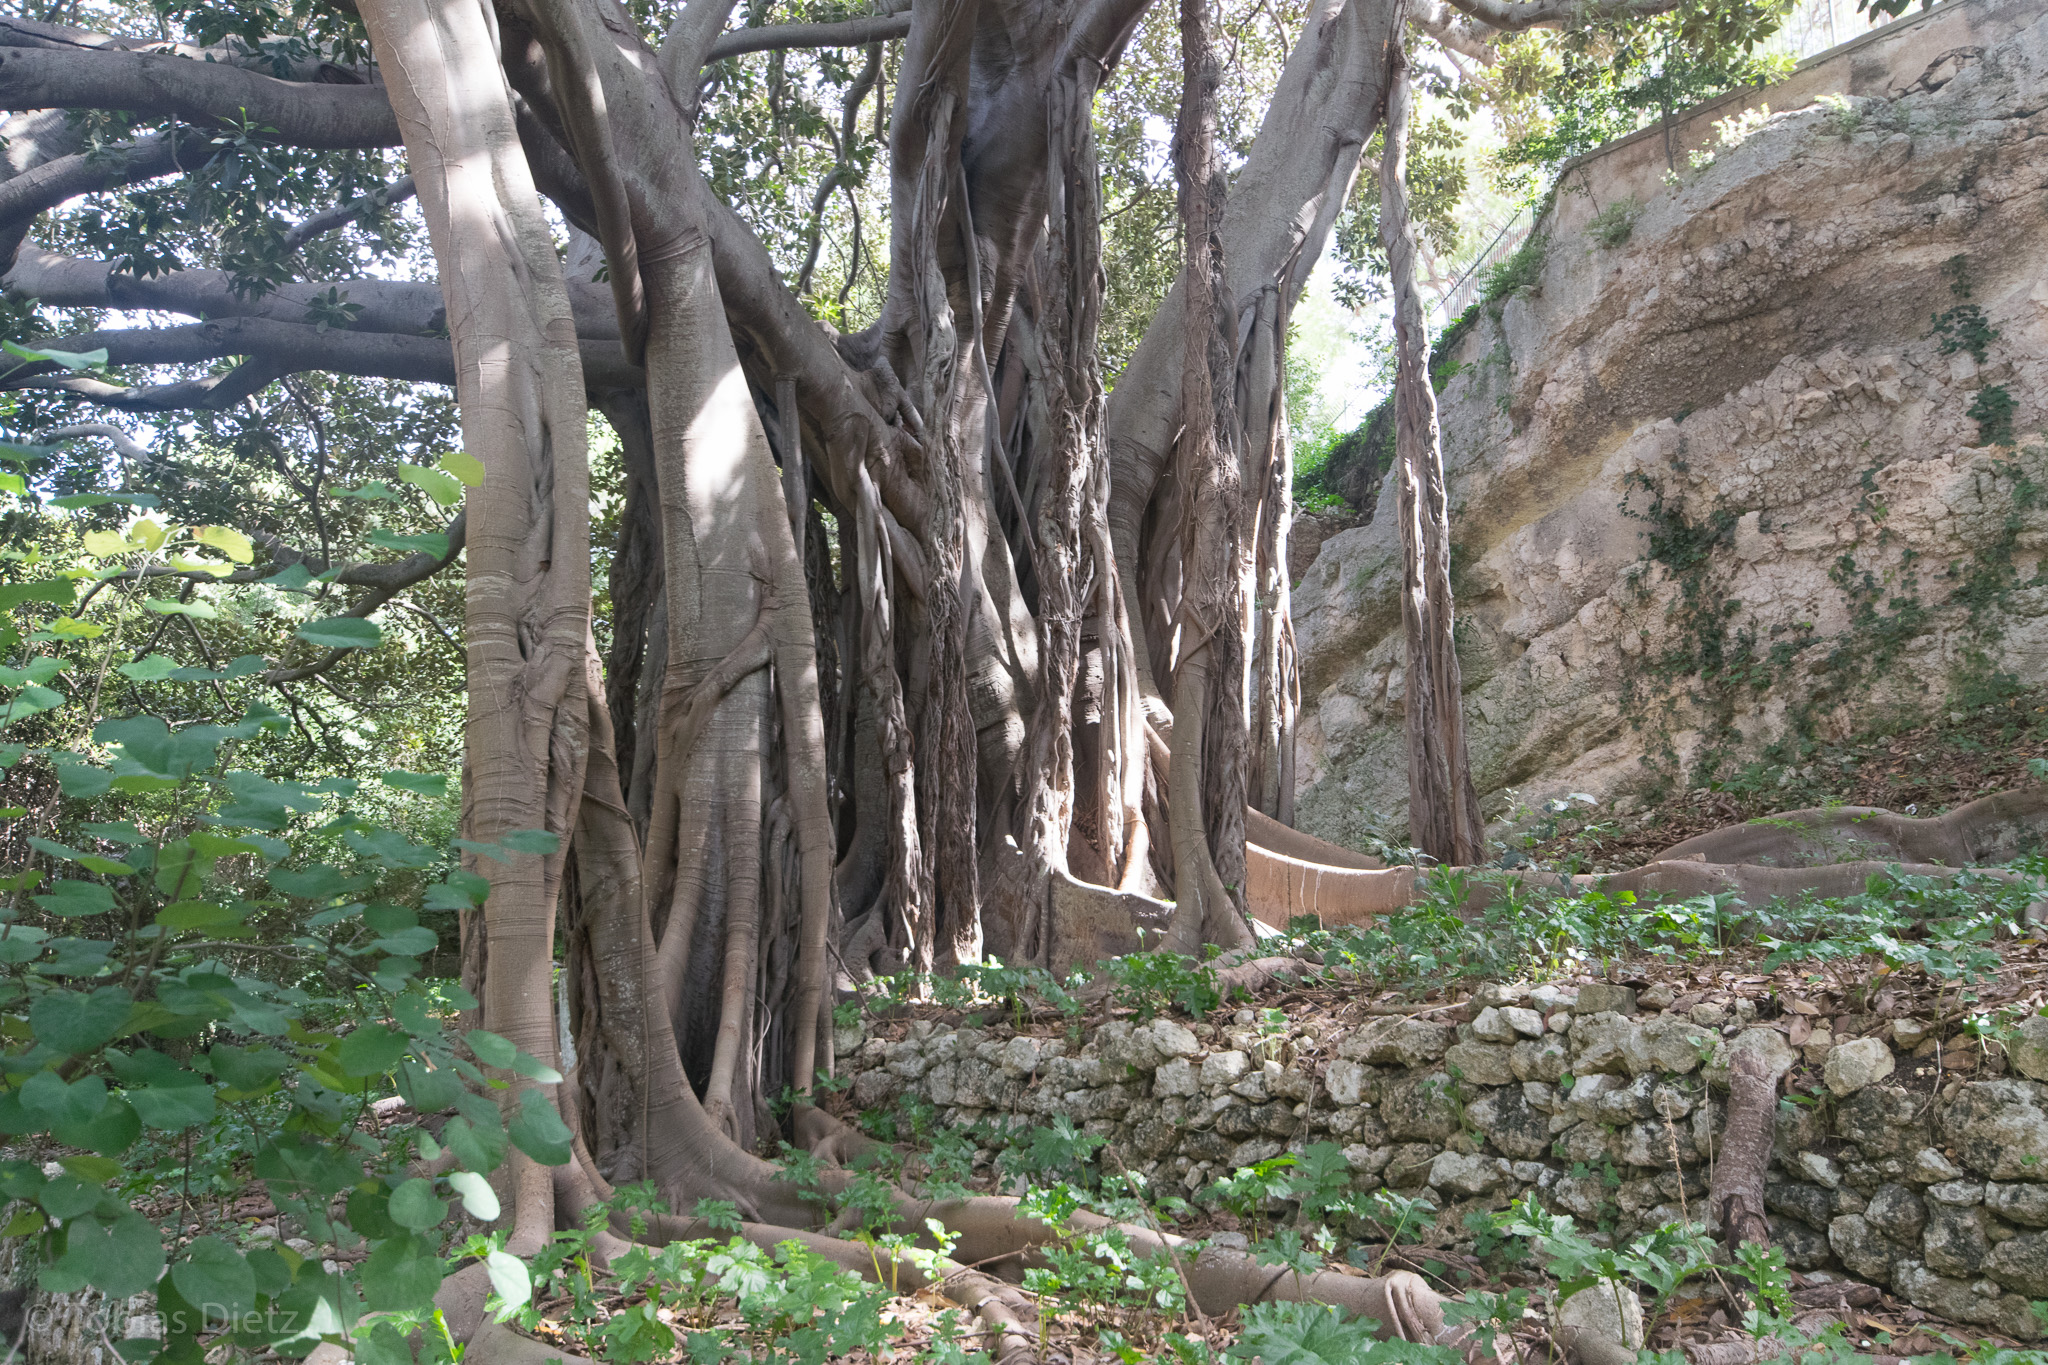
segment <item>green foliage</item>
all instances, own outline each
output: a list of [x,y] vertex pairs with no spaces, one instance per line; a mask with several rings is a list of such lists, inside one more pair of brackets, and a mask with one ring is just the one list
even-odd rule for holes
[[1643,206],[1634,196],[1610,203],[1597,214],[1588,225],[1588,234],[1603,247],[1613,249],[1625,244],[1631,237],[1636,223],[1642,215]]
[[1136,1011],[1141,1022],[1171,1007],[1199,1019],[1223,1003],[1214,968],[1164,949],[1125,955],[1099,963],[1099,970],[1113,983],[1112,999],[1116,1005]]
[[2003,384],[1989,384],[1979,389],[1966,414],[1977,423],[1979,444],[1989,446],[2013,446],[2016,442],[2014,418],[2018,403]]
[[1496,309],[1511,298],[1535,291],[1540,285],[1541,274],[1548,251],[1548,238],[1539,232],[1532,232],[1512,253],[1482,271],[1480,285],[1481,302]]
[[1755,46],[1779,28],[1790,6],[1777,0],[1722,5],[1693,0],[1668,14],[1646,22],[1577,24],[1559,34],[1529,33],[1508,38],[1499,45],[1500,58],[1489,81],[1491,97],[1511,135],[1495,159],[1495,174],[1506,187],[1531,195],[1569,159],[1731,90],[1764,85],[1787,74],[1790,59],[1756,56]]

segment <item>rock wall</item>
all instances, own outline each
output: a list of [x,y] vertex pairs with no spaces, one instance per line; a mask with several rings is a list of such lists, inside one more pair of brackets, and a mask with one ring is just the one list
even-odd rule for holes
[[[1760,757],[1798,763],[1797,739],[1828,740],[1888,709],[1925,714],[2000,671],[2032,683],[2048,679],[2048,443],[2041,438],[2048,382],[2048,5],[2041,0],[1955,0],[1810,62],[1792,81],[1699,110],[1674,132],[1680,166],[1705,143],[1713,162],[1667,177],[1661,132],[1639,134],[1571,166],[1538,229],[1545,251],[1534,289],[1486,307],[1450,353],[1459,368],[1440,392],[1472,760],[1490,819],[1523,799],[1724,775]],[[1330,537],[1293,597],[1304,674],[1297,823],[1339,843],[1406,826],[1398,523],[1388,502],[1369,524]],[[1727,119],[1767,104],[1774,112],[1743,136]]]
[[1249,1009],[1225,1025],[1111,1021],[1083,1041],[916,1021],[843,1029],[836,1042],[856,1106],[889,1106],[907,1094],[930,1101],[945,1126],[1030,1127],[1064,1116],[1110,1142],[1119,1161],[1191,1193],[1243,1166],[1318,1142],[1340,1143],[1357,1187],[1429,1194],[1440,1212],[1424,1236],[1441,1246],[1470,1241],[1463,1218],[1528,1192],[1602,1236],[1624,1240],[1665,1222],[1701,1217],[1731,1056],[1752,1049],[1807,1102],[1781,1106],[1766,1194],[1774,1237],[1796,1269],[1846,1271],[1943,1317],[2030,1339],[2044,1335],[2029,1300],[2048,1296],[2048,1077],[2048,1018],[2030,1018],[2005,1053],[1982,1053],[1960,1035],[1944,1047],[1928,1020],[1855,1015],[1804,1021],[1767,996],[1592,984],[1485,987],[1457,1025],[1425,1017],[1379,1019],[1347,1032],[1317,1022],[1262,1029]]

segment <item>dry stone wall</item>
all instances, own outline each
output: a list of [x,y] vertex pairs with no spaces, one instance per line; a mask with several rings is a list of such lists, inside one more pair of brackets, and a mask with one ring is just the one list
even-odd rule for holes
[[[1791,738],[1833,739],[1893,709],[1925,718],[1989,675],[2048,681],[2048,251],[2048,5],[2041,0],[1963,0],[1901,23],[1773,88],[1733,97],[1685,125],[1677,184],[1665,185],[1661,138],[1637,137],[1572,167],[1538,229],[1547,246],[1533,289],[1479,312],[1440,394],[1471,755],[1490,818],[1525,800],[1585,791],[1608,798],[1663,779],[1728,773]],[[1303,671],[1297,823],[1339,843],[1406,826],[1398,520],[1384,509],[1369,524],[1329,537],[1293,598]],[[1734,145],[1720,148],[1709,120],[1773,111]],[[1719,146],[1705,169],[1685,170],[1684,149]],[[1625,242],[1602,232],[1635,213]]]
[[[1272,1029],[1248,1009],[1217,1023],[1115,1020],[1079,1039],[916,1021],[841,1029],[838,1052],[857,1107],[886,1109],[911,1096],[932,1104],[944,1126],[976,1124],[986,1133],[1050,1124],[1061,1115],[1108,1142],[1117,1160],[1191,1194],[1238,1168],[1319,1142],[1340,1144],[1357,1188],[1429,1194],[1439,1212],[1426,1237],[1443,1246],[1470,1242],[1465,1216],[1527,1194],[1604,1236],[1626,1240],[1665,1222],[1703,1218],[1709,1168],[1724,1121],[1725,1082],[1733,1055],[1754,1050],[1798,1099],[1781,1104],[1766,1192],[1773,1233],[1794,1268],[1865,1279],[1947,1319],[2030,1339],[2044,1334],[2030,1303],[2048,1294],[2048,1017],[2029,1019],[2003,1049],[1948,1038],[1927,1019],[1846,1016],[1798,1030],[1773,998],[1590,984],[1486,986],[1458,1024],[1427,1016],[1379,1018],[1344,1032],[1316,1023]],[[976,1154],[992,1163],[999,1138]]]

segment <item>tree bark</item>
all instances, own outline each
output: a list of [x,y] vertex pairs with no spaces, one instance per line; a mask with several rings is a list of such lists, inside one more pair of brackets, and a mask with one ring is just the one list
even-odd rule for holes
[[1405,182],[1410,89],[1405,60],[1397,51],[1387,102],[1386,148],[1380,172],[1382,237],[1390,260],[1395,325],[1398,506],[1403,548],[1403,614],[1405,633],[1404,710],[1409,756],[1409,822],[1413,844],[1439,863],[1468,867],[1484,861],[1484,835],[1467,751],[1450,573],[1449,515],[1434,391],[1428,368],[1429,341],[1415,271],[1415,250]]

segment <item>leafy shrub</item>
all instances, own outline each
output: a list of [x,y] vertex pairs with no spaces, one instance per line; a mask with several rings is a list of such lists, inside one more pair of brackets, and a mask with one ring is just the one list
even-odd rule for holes
[[1609,204],[1592,219],[1588,226],[1588,233],[1604,247],[1611,249],[1619,247],[1630,240],[1635,226],[1644,211],[1643,206],[1638,200],[1632,196]]

